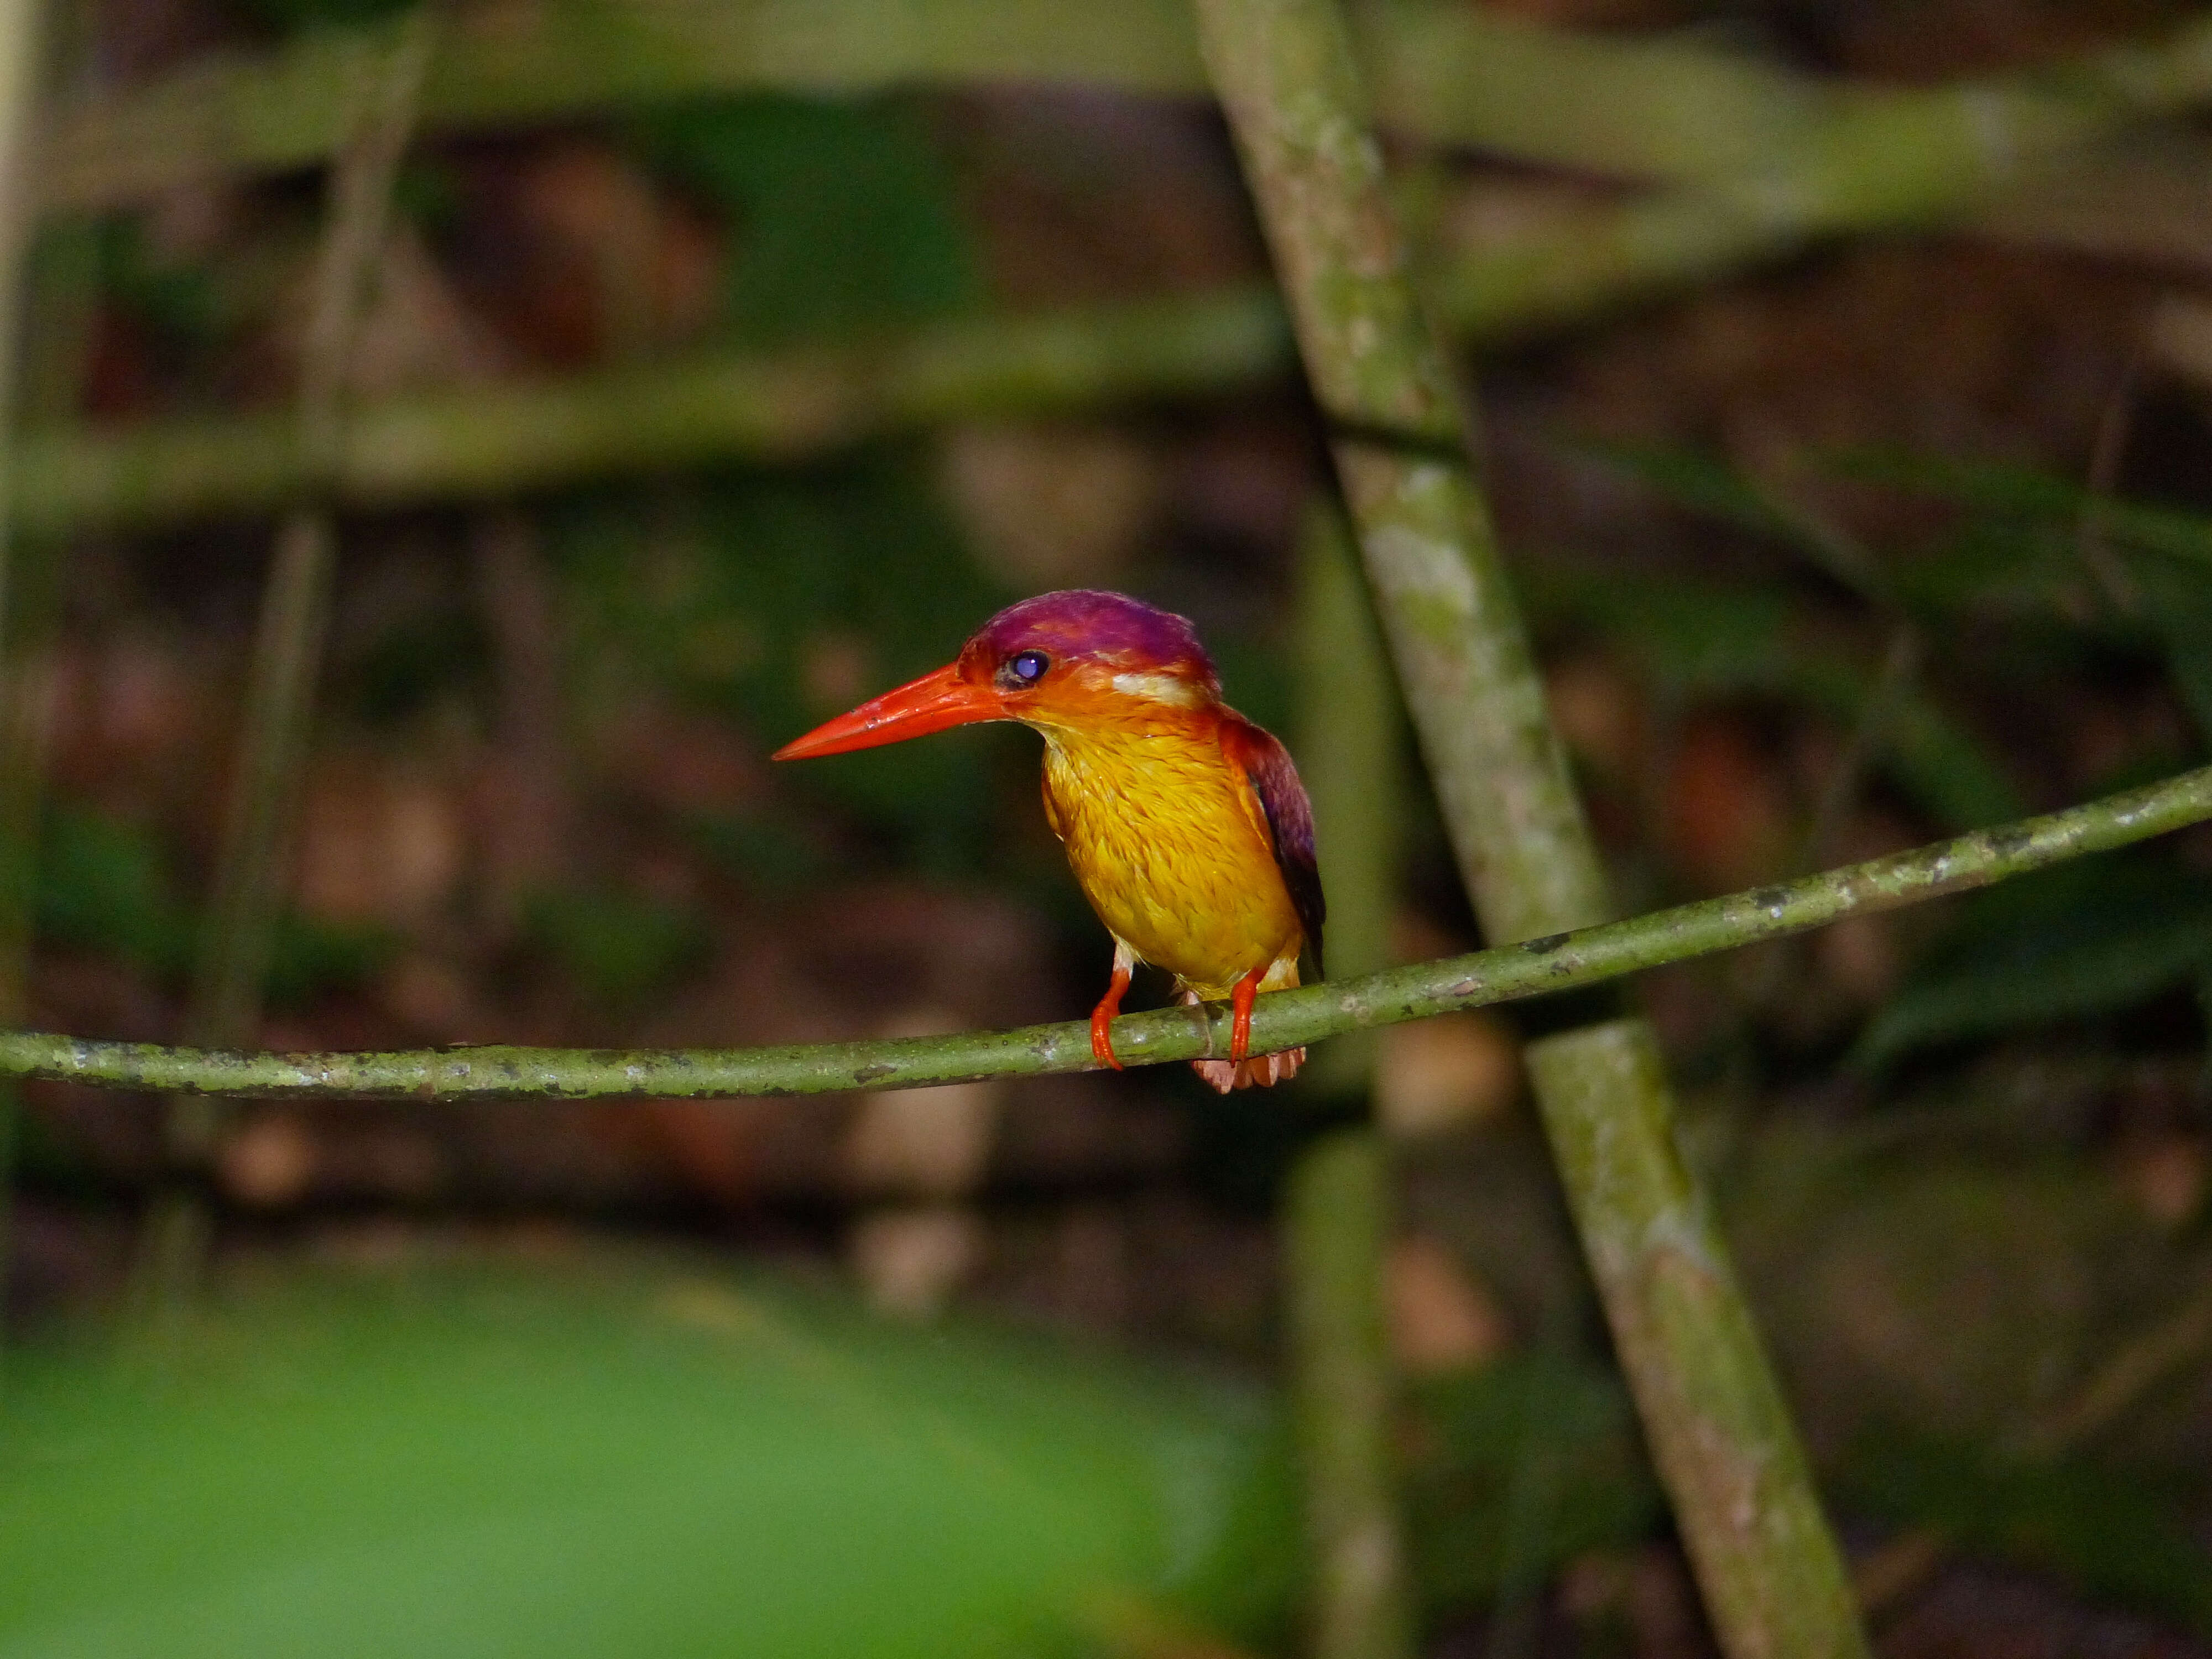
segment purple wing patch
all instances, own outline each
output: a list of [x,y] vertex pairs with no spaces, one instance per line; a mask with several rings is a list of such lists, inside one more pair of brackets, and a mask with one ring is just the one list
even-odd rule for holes
[[1224,748],[1243,769],[1255,787],[1272,835],[1275,859],[1303,929],[1317,980],[1325,977],[1322,940],[1327,907],[1316,859],[1316,840],[1310,802],[1288,751],[1271,733],[1234,716],[1224,723]]

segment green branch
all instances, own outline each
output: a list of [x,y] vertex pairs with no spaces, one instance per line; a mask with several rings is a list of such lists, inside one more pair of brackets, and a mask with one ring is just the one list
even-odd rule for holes
[[[549,380],[414,392],[365,403],[350,410],[325,483],[340,505],[373,508],[507,494],[592,478],[729,460],[779,464],[951,420],[1069,414],[1124,401],[1213,395],[1288,373],[1294,364],[1289,327],[1275,294],[1259,285],[1198,296],[954,321],[898,339],[772,356],[719,354]],[[1432,278],[1438,317],[1466,343],[1495,346],[1786,253],[1813,236],[1936,222],[2109,126],[2120,102],[2071,106],[2019,90],[1981,88],[1981,105],[1958,91],[1875,101],[1821,124],[1822,138],[1778,153],[1763,170],[1717,185],[1665,189],[1623,206],[1592,210],[1446,264]],[[272,511],[307,484],[282,413],[176,416],[126,427],[33,430],[22,441],[16,514],[25,532],[56,535]],[[2212,51],[2176,45],[2166,74],[2142,73],[2137,111],[2212,93],[2212,76],[2184,71]],[[1988,112],[1986,131],[1965,118],[1974,108]]]
[[[762,88],[847,94],[928,82],[1095,81],[1170,96],[1204,94],[1187,9],[1176,0],[1126,0],[1114,7],[1062,6],[1039,0],[550,0],[529,7],[479,6],[457,16],[423,87],[422,123],[431,131],[482,130],[568,119],[599,110]],[[343,137],[331,94],[351,72],[361,49],[349,32],[319,30],[273,52],[214,54],[147,88],[106,95],[63,113],[49,145],[46,200],[55,208],[100,208],[146,198],[178,184],[231,173],[304,167],[332,153]]]
[[[1341,12],[1334,0],[1198,0],[1202,45],[1249,181],[1359,538],[1367,572],[1466,888],[1492,939],[1556,939],[1612,913],[1605,872],[1577,796],[1473,464],[1470,425],[1443,343],[1415,290]],[[1671,1091],[1649,1022],[1588,1009],[1527,1049],[1529,1076],[1595,1286],[1722,1649],[1734,1659],[1861,1659],[1869,1651],[1801,1445],[1707,1204],[1676,1145]]]
[[1289,328],[1273,294],[1256,286],[1188,301],[1140,302],[951,323],[872,347],[828,348],[773,356],[725,356],[487,387],[410,394],[349,408],[323,478],[307,477],[284,415],[191,416],[120,428],[31,432],[23,438],[17,512],[24,531],[51,535],[270,510],[313,481],[342,503],[374,508],[443,498],[498,495],[594,477],[733,459],[779,463],[948,420],[1081,410],[1122,399],[1218,393],[1291,368]]
[[[1305,1147],[1286,1177],[1280,1201],[1285,1338],[1307,1543],[1305,1659],[1413,1659],[1419,1649],[1395,1447],[1400,1422],[1385,1298],[1385,1267],[1393,1228],[1394,1192],[1382,1132],[1371,1121],[1332,1130]],[[1328,958],[1340,973],[1358,977],[1388,967],[1389,919],[1396,905],[1405,791],[1395,688],[1340,504],[1326,498],[1309,506],[1297,552],[1300,708],[1297,732],[1329,900]],[[1344,1098],[1371,1097],[1376,1046],[1369,1037],[1345,1037],[1316,1054],[1304,1087]]]
[[[2212,819],[2212,767],[2089,804],[1804,878],[1540,939],[1269,995],[1257,1002],[1252,1024],[1255,1048],[1271,1050],[1443,1013],[1584,988],[1645,969],[1953,894]],[[104,1087],[242,1096],[450,1101],[510,1098],[711,1098],[899,1088],[1094,1069],[1085,1023],[1068,1023],[999,1032],[732,1050],[570,1050],[495,1047],[386,1053],[291,1054],[240,1054],[33,1033],[0,1034],[0,1075]],[[1228,1011],[1179,1007],[1123,1017],[1114,1027],[1115,1048],[1127,1064],[1150,1066],[1227,1052]]]
[[[2053,76],[2008,76],[1922,92],[1832,92],[1676,46],[1577,40],[1455,6],[1393,9],[1376,40],[1386,86],[1419,81],[1437,129],[1513,153],[1601,167],[1607,144],[1622,172],[1685,182],[1620,207],[1595,210],[1446,265],[1434,278],[1438,313],[1464,342],[1495,344],[1789,252],[1813,236],[1939,222],[2125,124],[2212,97],[2212,24],[2197,24],[2162,45],[2110,51]],[[1286,373],[1294,364],[1288,326],[1274,294],[1260,286],[1200,296],[957,322],[873,344],[776,356],[715,356],[544,381],[406,394],[351,410],[327,482],[339,504],[370,507],[502,494],[600,477],[727,459],[779,463],[951,419],[1065,413],[1136,398],[1212,394]],[[1151,90],[1200,90],[1196,69],[1181,9],[1157,0],[1108,29],[1024,27],[1022,0],[938,0],[932,28],[859,27],[908,6],[850,0],[811,19],[761,2],[726,13],[676,0],[568,1],[518,34],[477,26],[432,67],[431,112],[478,110],[486,121],[554,112],[553,104],[435,101],[456,61],[488,77],[514,52],[511,89],[560,89],[624,59],[625,30],[657,42],[653,64],[714,64],[715,50],[750,54],[739,82],[852,88],[878,76],[1087,73]],[[305,481],[282,415],[269,412],[33,432],[23,439],[17,512],[25,532],[55,534],[267,512],[298,496]],[[187,156],[199,172],[277,159],[253,147],[292,119],[313,124],[313,143],[281,151],[289,163],[321,155],[343,109],[331,94],[381,37],[313,37],[258,69],[216,65],[189,73],[272,107],[159,117],[213,94],[194,79],[68,122],[42,176],[60,180],[107,167],[168,167]],[[1665,113],[1631,89],[1671,85],[1678,58],[1706,64],[1693,87],[1739,86],[1744,96]],[[1480,128],[1481,111],[1520,107],[1503,93],[1509,68],[1529,110]],[[540,57],[571,64],[570,80],[525,74]],[[69,159],[98,139],[109,162]],[[198,125],[231,135],[212,155]]]
[[[33,181],[27,163],[40,100],[41,60],[48,52],[44,0],[7,0],[0,8],[0,1021],[24,1018],[32,921],[32,872],[41,747],[33,735],[44,711],[36,695],[50,592],[53,561],[17,546],[12,514],[26,301],[25,269]],[[0,1086],[0,1278],[5,1275],[13,1219],[12,1186],[20,1101],[13,1086]]]
[[[1440,131],[1533,158],[1601,167],[1608,144],[1621,172],[1691,182],[1524,235],[1437,273],[1439,313],[1466,340],[1506,340],[1788,252],[1814,235],[1932,222],[2123,124],[2212,96],[2212,25],[2077,63],[2063,78],[2015,76],[1913,93],[1823,92],[1769,70],[1674,46],[1582,40],[1453,8],[1393,8],[1375,40],[1385,77]],[[504,493],[599,476],[729,459],[779,462],[953,418],[1060,413],[1130,398],[1211,393],[1285,373],[1292,363],[1288,328],[1273,293],[1256,288],[1203,296],[955,323],[872,346],[771,356],[714,356],[542,382],[408,394],[351,413],[327,481],[340,503],[368,507]],[[851,88],[879,77],[1097,74],[1149,90],[1202,90],[1181,10],[1158,0],[1113,31],[985,28],[986,17],[1026,18],[1019,0],[939,0],[932,30],[861,28],[886,9],[881,0],[842,0],[844,9],[805,22],[764,5],[738,21],[672,0],[579,6],[544,13],[545,34],[464,31],[432,70],[430,113],[508,119],[557,112],[590,76],[627,63],[620,40],[659,42],[643,61],[659,66],[723,63],[737,82]],[[305,481],[282,416],[267,413],[31,433],[24,441],[18,514],[26,531],[60,534],[267,510],[297,496]],[[325,152],[345,112],[331,88],[350,82],[382,35],[314,36],[258,67],[208,65],[179,82],[66,121],[44,177],[115,181],[114,167],[167,168],[207,149],[202,125],[231,137],[197,167],[304,161]],[[1690,85],[1743,94],[1692,107],[1734,112],[1709,133],[1691,113],[1652,109],[1648,91],[1702,64]],[[268,155],[253,143],[308,121],[313,142]],[[1613,112],[1605,124],[1559,123],[1559,110]],[[575,64],[568,79],[529,72],[542,57]],[[244,106],[204,108],[218,84]],[[1644,149],[1622,133],[1656,135]]]
[[[326,501],[309,494],[294,503],[278,523],[263,590],[240,736],[210,906],[195,963],[186,1030],[196,1040],[221,1045],[247,1041],[257,1024],[291,855],[337,556],[336,519]],[[306,489],[326,475],[337,447],[346,374],[368,276],[385,237],[393,181],[412,126],[415,101],[434,37],[434,13],[427,2],[398,21],[376,57],[363,59],[342,111],[351,133],[325,180],[325,222],[310,282],[308,317],[288,444]],[[204,1262],[208,1237],[204,1206],[192,1182],[182,1180],[157,1200],[148,1220],[140,1291],[167,1315],[181,1305]],[[190,1091],[170,1099],[164,1127],[173,1172],[197,1176],[216,1152],[223,1128],[215,1103]]]
[[[2177,107],[2212,93],[2212,31],[2200,23],[2166,43],[2099,53],[2064,71],[1991,77],[1939,90],[1838,88],[1751,58],[1670,40],[1569,33],[1452,0],[1400,0],[1360,8],[1360,43],[1383,125],[1432,139],[1627,179],[1706,180],[1771,172],[1778,157],[1826,149],[1855,168],[1851,151],[1893,148],[1881,134],[1918,128],[1936,169],[1954,173],[1966,155],[2009,165],[2053,118],[2085,114],[2094,122]],[[532,7],[482,6],[460,14],[428,71],[421,119],[434,132],[507,128],[688,97],[769,88],[840,93],[994,82],[1092,83],[1148,95],[1207,97],[1188,6],[1177,0],[1135,0],[1108,9],[1001,0],[547,0]],[[344,136],[338,95],[375,46],[353,32],[314,31],[274,52],[215,53],[145,87],[106,94],[58,112],[41,160],[42,198],[50,210],[110,209],[212,176],[303,168],[332,155]]]
[[412,128],[414,101],[433,38],[433,11],[423,5],[403,17],[378,58],[366,61],[341,112],[355,131],[326,180],[325,224],[312,275],[298,388],[279,449],[289,455],[303,495],[279,522],[263,592],[240,741],[206,930],[195,972],[191,1020],[198,1036],[217,1043],[242,1041],[256,1024],[285,883],[337,564],[337,526],[319,489],[339,452],[346,372],[373,264],[383,245],[393,180]]

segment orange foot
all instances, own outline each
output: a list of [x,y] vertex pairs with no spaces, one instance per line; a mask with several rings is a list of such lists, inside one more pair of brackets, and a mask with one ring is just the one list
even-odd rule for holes
[[1094,1009],[1091,1019],[1091,1043],[1095,1061],[1117,1071],[1126,1069],[1113,1050],[1109,1031],[1110,1022],[1118,1014],[1121,999],[1131,981],[1131,969],[1116,961],[1107,991]]
[[1237,981],[1232,990],[1232,1037],[1229,1058],[1231,1062],[1241,1062],[1248,1057],[1250,1046],[1250,1026],[1255,998],[1266,969],[1264,966],[1250,971]]

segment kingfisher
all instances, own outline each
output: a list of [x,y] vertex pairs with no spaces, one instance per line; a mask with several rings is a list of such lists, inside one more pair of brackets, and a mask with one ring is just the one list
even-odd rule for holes
[[847,753],[979,721],[1020,721],[1043,736],[1042,796],[1047,823],[1063,843],[1075,878],[1115,943],[1110,981],[1090,1021],[1094,1060],[1119,1071],[1109,1027],[1139,963],[1165,969],[1184,1003],[1230,1001],[1233,1013],[1229,1058],[1193,1061],[1200,1077],[1219,1091],[1285,1080],[1300,1068],[1304,1048],[1251,1056],[1249,1020],[1257,994],[1298,986],[1302,951],[1321,975],[1324,908],[1310,802],[1284,744],[1223,702],[1218,674],[1188,620],[1116,592],[1075,589],[1030,598],[993,616],[948,665],[876,697],[776,750],[776,761]]

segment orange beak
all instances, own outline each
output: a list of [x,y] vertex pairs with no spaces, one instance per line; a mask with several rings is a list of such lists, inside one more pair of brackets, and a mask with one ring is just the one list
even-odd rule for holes
[[957,662],[884,694],[821,726],[776,750],[773,758],[779,761],[827,756],[895,743],[961,725],[1011,718],[996,690],[968,682]]

